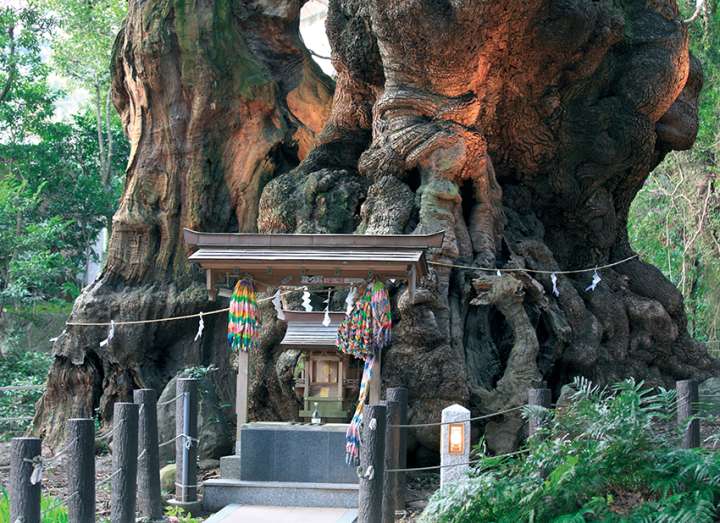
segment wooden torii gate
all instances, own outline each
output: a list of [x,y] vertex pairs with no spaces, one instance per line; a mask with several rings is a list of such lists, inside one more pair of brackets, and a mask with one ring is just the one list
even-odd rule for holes
[[[214,300],[218,295],[229,297],[232,292],[230,282],[232,278],[248,276],[258,283],[272,287],[292,286],[327,287],[357,285],[373,277],[384,280],[407,280],[409,293],[414,296],[417,280],[428,275],[426,251],[442,247],[444,231],[428,235],[382,235],[206,233],[184,229],[184,241],[192,250],[189,260],[206,270],[206,280],[209,297]],[[242,351],[239,355],[236,406],[238,428],[247,421],[248,379],[248,354]],[[379,401],[381,383],[380,358],[376,358],[373,376],[369,391],[371,403]]]

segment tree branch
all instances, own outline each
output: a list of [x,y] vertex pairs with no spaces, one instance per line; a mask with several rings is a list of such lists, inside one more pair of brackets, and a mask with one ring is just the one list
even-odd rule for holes
[[7,81],[0,92],[0,102],[6,101],[5,100],[15,79],[17,68],[15,61],[16,47],[15,35],[14,34],[15,26],[11,25],[8,29],[8,34],[10,41],[9,68]]
[[105,158],[105,162],[103,174],[103,184],[106,188],[109,187],[112,165],[113,146],[111,124],[111,87],[108,87],[105,103],[105,117],[106,135],[107,153]]
[[331,60],[331,58],[330,57],[319,54],[312,50],[313,49],[308,48],[309,53],[314,56],[318,57],[318,58],[327,60]]
[[99,82],[95,82],[96,114],[96,128],[98,140],[98,152],[99,166],[101,179],[104,184],[105,162],[105,153],[102,118],[102,103],[100,91],[100,86]]
[[696,0],[696,5],[695,10],[691,17],[684,21],[685,24],[690,24],[696,20],[702,13],[704,9],[705,5],[705,0]]

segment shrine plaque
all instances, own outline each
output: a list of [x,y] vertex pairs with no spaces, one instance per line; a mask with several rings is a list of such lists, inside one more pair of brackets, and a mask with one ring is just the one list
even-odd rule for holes
[[302,275],[300,278],[300,283],[306,285],[334,285],[355,284],[359,284],[365,281],[361,278],[347,277],[336,277],[317,275]]

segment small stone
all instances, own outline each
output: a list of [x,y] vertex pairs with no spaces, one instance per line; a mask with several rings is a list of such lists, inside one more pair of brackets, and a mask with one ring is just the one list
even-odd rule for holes
[[577,391],[572,385],[568,384],[562,386],[560,394],[558,399],[556,403],[557,407],[561,408],[566,407],[570,404],[571,398]]
[[[209,379],[202,379],[199,385],[198,426],[199,452],[199,459],[215,459],[231,453],[234,440],[234,432],[229,421],[226,417],[221,402],[214,385]],[[176,395],[176,386],[177,378],[185,376],[184,371],[169,381],[158,400],[159,404],[170,401],[170,403],[158,406],[157,414],[159,441],[164,442],[173,439],[176,434],[176,403],[171,401]],[[166,464],[175,460],[175,445],[170,444],[160,448],[159,456],[161,464]]]
[[170,464],[165,466],[160,469],[160,477],[161,487],[162,491],[167,492],[171,492],[175,490],[176,472],[176,464]]
[[201,459],[198,463],[199,470],[205,471],[220,468],[220,460],[216,459]]

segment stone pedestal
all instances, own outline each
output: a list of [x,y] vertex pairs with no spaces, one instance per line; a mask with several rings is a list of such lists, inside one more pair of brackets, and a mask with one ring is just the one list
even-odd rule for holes
[[286,506],[319,506],[353,508],[357,506],[358,480],[355,467],[345,464],[345,434],[348,424],[333,424],[315,425],[280,422],[258,422],[243,425],[238,432],[235,455],[221,458],[221,479],[205,481],[204,509],[215,511],[231,503]]

